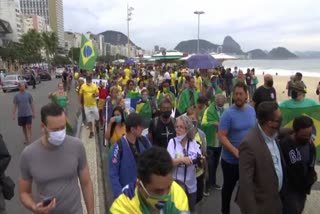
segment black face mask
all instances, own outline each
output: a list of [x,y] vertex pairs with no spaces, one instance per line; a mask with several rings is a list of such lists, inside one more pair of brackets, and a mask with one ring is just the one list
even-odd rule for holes
[[304,138],[296,137],[296,141],[301,145],[305,145],[309,143],[310,141],[310,139],[306,138]]
[[170,118],[172,112],[170,111],[163,111],[162,113],[161,111],[161,116],[166,119]]
[[296,91],[292,91],[291,94],[292,99],[296,99],[298,96],[298,92]]
[[269,87],[273,87],[273,80],[270,80],[266,82],[266,85]]

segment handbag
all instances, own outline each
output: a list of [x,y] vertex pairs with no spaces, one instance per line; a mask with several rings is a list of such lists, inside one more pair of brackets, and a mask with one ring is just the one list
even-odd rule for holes
[[9,176],[5,176],[1,179],[2,191],[3,195],[6,200],[11,200],[14,196],[14,192],[15,184],[13,180]]

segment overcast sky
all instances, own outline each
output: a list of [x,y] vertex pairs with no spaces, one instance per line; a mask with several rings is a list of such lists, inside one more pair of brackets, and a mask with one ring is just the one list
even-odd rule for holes
[[155,44],[172,50],[182,40],[197,39],[197,16],[192,13],[196,10],[201,10],[206,13],[200,17],[200,38],[216,44],[222,44],[224,37],[230,34],[240,45],[243,51],[248,51],[257,48],[268,50],[280,46],[286,47],[292,51],[316,50],[320,52],[320,0],[314,0],[201,0],[86,0],[64,0],[64,25],[65,31],[87,32],[98,33],[108,30],[120,31],[127,35],[126,17],[127,13],[127,3],[134,8],[132,19],[130,23],[130,39],[139,46],[145,49],[153,49]]

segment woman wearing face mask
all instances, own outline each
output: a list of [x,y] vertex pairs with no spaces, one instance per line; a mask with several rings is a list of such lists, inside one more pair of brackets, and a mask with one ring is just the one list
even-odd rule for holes
[[183,115],[178,117],[176,121],[176,137],[170,140],[167,149],[169,153],[173,160],[173,164],[175,168],[173,174],[175,180],[182,184],[186,191],[188,198],[190,211],[193,212],[195,211],[195,207],[197,196],[197,188],[196,169],[195,171],[196,165],[201,165],[203,158],[201,151],[197,143],[194,138],[195,136],[193,129],[194,126],[191,120],[187,116]]
[[109,145],[111,146],[119,140],[122,136],[122,135],[126,133],[126,130],[124,116],[123,108],[119,106],[118,106],[116,107],[115,107],[112,113],[112,117],[110,119],[105,136],[106,140],[110,141],[110,143]]

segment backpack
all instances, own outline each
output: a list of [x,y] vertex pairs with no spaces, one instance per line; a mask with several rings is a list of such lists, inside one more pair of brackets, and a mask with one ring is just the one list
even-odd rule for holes
[[[145,149],[147,149],[151,147],[150,143],[149,142],[146,138],[147,137],[142,136],[137,139],[137,140],[141,142]],[[118,146],[120,155],[120,160],[122,159],[123,151],[123,146],[121,140],[121,139],[116,142]]]

